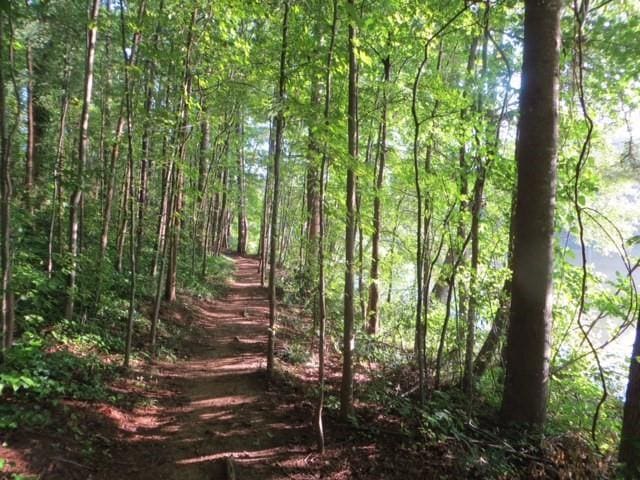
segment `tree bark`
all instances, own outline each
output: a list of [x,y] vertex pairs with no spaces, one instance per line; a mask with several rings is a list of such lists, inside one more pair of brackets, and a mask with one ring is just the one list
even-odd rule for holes
[[[471,405],[474,392],[474,351],[476,335],[476,327],[478,303],[478,276],[480,248],[480,219],[486,174],[487,165],[490,160],[477,151],[474,156],[475,162],[476,177],[474,182],[473,195],[471,205],[471,249],[470,276],[468,293],[467,326],[463,376],[462,381],[463,390],[466,394],[469,405]],[[484,26],[482,49],[482,64],[480,77],[483,84],[475,102],[475,108],[478,113],[483,114],[483,92],[486,79],[489,32],[489,4],[487,3],[483,10]],[[483,139],[479,138],[480,134],[479,129],[475,128],[476,144],[480,145]],[[472,74],[472,69],[467,70]]]
[[[497,350],[504,332],[508,324],[511,297],[510,296],[512,288],[512,279],[510,275],[505,280],[499,296],[499,305],[494,315],[494,319],[490,330],[474,361],[474,375],[478,378],[484,374]],[[507,264],[510,272],[513,272],[513,233],[515,225],[515,206],[516,200],[515,189],[512,193],[512,197],[510,217],[509,244],[507,254]]]
[[[129,301],[125,342],[125,349],[123,363],[124,368],[129,368],[132,349],[137,280],[136,273],[136,228],[135,224],[136,218],[135,199],[135,165],[133,155],[132,120],[132,90],[130,85],[129,70],[125,68],[124,75],[125,85],[126,125],[128,176],[128,202],[123,206],[128,215],[130,224],[129,235],[130,282],[129,293]],[[126,66],[127,58],[127,50],[125,34],[125,15],[124,0],[120,0],[121,40],[122,53]],[[133,63],[133,53],[140,39],[140,31],[134,34],[134,46],[130,56]],[[141,1],[139,18],[143,15],[145,2]]]
[[285,124],[284,104],[286,92],[286,69],[288,42],[288,30],[289,0],[284,0],[284,7],[282,27],[282,38],[279,73],[278,94],[278,112],[276,118],[274,155],[273,160],[273,192],[271,213],[269,269],[268,285],[269,295],[269,324],[267,354],[267,375],[270,379],[273,375],[274,365],[275,338],[277,321],[277,306],[276,283],[277,278],[276,263],[278,243],[278,226],[280,175],[280,162],[282,154],[283,135]]
[[632,352],[629,370],[629,375],[624,408],[619,457],[620,462],[624,464],[626,479],[640,478],[640,315],[636,328],[636,334]]
[[186,45],[186,55],[184,60],[181,90],[182,94],[178,114],[178,149],[177,153],[178,161],[175,165],[173,184],[173,209],[169,211],[169,224],[171,228],[171,234],[168,239],[169,243],[168,250],[168,263],[165,290],[165,299],[171,303],[177,299],[177,275],[180,234],[182,222],[180,215],[183,205],[183,195],[184,173],[181,167],[186,161],[187,148],[186,148],[190,130],[189,123],[189,98],[191,94],[191,59],[194,42],[194,31],[199,8],[195,7],[191,15]]
[[242,115],[239,115],[238,126],[238,170],[237,178],[238,188],[238,206],[237,229],[237,246],[236,250],[239,255],[246,255],[247,251],[248,233],[248,225],[246,209],[246,190],[245,177],[244,138],[244,128]]
[[[340,417],[345,420],[353,415],[353,374],[354,324],[355,311],[354,304],[354,267],[356,223],[356,179],[355,166],[358,160],[357,112],[358,108],[357,72],[356,39],[357,35],[354,21],[350,21],[348,28],[348,52],[349,62],[348,85],[348,160],[346,194],[345,269],[344,298],[343,355],[343,361],[340,400]],[[353,10],[355,4],[354,0],[349,0],[348,4]]]
[[32,211],[32,199],[34,183],[35,159],[35,129],[34,106],[34,78],[33,55],[33,48],[27,44],[26,51],[27,81],[26,91],[27,137],[27,142],[25,156],[25,162],[24,199],[27,210]]
[[87,42],[85,66],[84,90],[82,110],[79,127],[76,184],[70,200],[69,237],[69,249],[71,260],[67,283],[67,297],[65,311],[65,317],[69,320],[73,319],[75,304],[77,284],[77,265],[80,246],[80,212],[84,190],[84,175],[89,143],[89,118],[93,87],[94,73],[94,66],[97,36],[97,21],[101,3],[100,0],[92,0],[87,29]]
[[60,226],[62,222],[62,210],[63,212],[62,199],[63,195],[62,188],[62,176],[64,168],[64,153],[66,128],[69,105],[69,84],[71,71],[69,66],[68,51],[65,59],[63,81],[63,90],[60,109],[59,128],[57,143],[56,155],[54,163],[53,177],[54,189],[52,196],[52,202],[49,231],[48,246],[47,275],[50,279],[54,269],[54,244],[56,240],[56,231],[58,235],[58,243],[61,243]]
[[379,286],[380,276],[379,272],[380,256],[380,239],[382,228],[382,217],[381,194],[384,178],[384,172],[387,154],[387,122],[388,100],[388,91],[390,79],[391,65],[390,57],[388,56],[382,60],[383,66],[383,79],[384,83],[383,90],[382,111],[380,123],[380,129],[378,145],[378,156],[375,188],[372,243],[370,281],[367,312],[367,331],[371,334],[378,334],[380,321],[379,308],[380,290]]
[[[225,241],[224,239],[226,226],[227,206],[227,196],[229,177],[228,167],[225,166],[222,175],[222,189],[220,205],[218,214],[216,238],[215,254],[219,256],[224,247]],[[225,148],[228,155],[228,144]]]
[[[1,177],[0,182],[0,268],[2,274],[0,308],[2,336],[1,351],[1,356],[0,360],[4,360],[7,351],[11,348],[13,341],[13,334],[15,317],[12,287],[12,259],[11,204],[12,191],[11,160],[12,138],[18,124],[20,111],[18,93],[16,88],[16,113],[13,127],[10,132],[6,124],[8,118],[4,69],[0,68],[0,173]],[[0,9],[0,63],[5,59],[5,12]],[[14,66],[12,47],[13,38],[9,38],[6,49],[9,57],[7,64]],[[8,20],[10,22],[10,11]]]
[[507,366],[502,407],[502,420],[506,423],[526,424],[540,430],[545,422],[549,380],[550,333],[552,309],[553,244],[558,122],[559,58],[561,36],[560,23],[562,4],[561,0],[550,0],[543,3],[536,0],[525,0],[524,53],[522,72],[519,131],[516,147],[516,156],[518,168],[516,209],[515,213],[514,264],[511,310],[506,349]]
[[[325,183],[325,174],[329,160],[327,142],[324,143],[319,175],[318,214],[318,279],[317,306],[316,310],[319,342],[318,347],[319,356],[318,369],[319,396],[315,411],[314,424],[317,435],[318,450],[322,454],[325,449],[325,442],[323,424],[323,414],[325,390],[325,345],[326,323],[326,301],[324,259],[325,254],[324,235],[324,209]],[[323,114],[325,126],[329,126],[330,105],[332,90],[332,69],[337,23],[337,0],[332,0],[332,21],[330,42],[328,47],[325,76],[325,89],[324,110]]]
[[[148,200],[149,181],[149,177],[151,169],[151,116],[152,109],[156,66],[152,61],[147,61],[145,71],[147,72],[145,86],[144,119],[141,143],[142,151],[142,156],[140,168],[140,180],[138,195],[138,206],[136,236],[136,261],[139,263],[142,252],[145,218]],[[152,44],[154,47],[157,45],[159,33],[159,26],[157,26],[153,37]],[[163,9],[163,3],[161,0],[159,8],[160,13]],[[138,263],[135,270],[140,271]]]
[[[260,261],[259,265],[261,282],[261,286],[265,287],[267,269],[266,268],[269,247],[270,227],[270,202],[272,195],[271,188],[272,180],[271,165],[268,163],[263,193],[262,215],[259,250],[260,256]],[[275,146],[274,135],[275,127],[273,118],[270,122],[269,135],[268,158],[272,158]]]

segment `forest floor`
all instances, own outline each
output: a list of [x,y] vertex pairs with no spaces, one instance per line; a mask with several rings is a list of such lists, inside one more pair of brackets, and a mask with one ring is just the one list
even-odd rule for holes
[[[147,480],[223,480],[229,478],[227,468],[231,462],[238,480],[304,479],[336,479],[489,478],[486,469],[495,461],[469,441],[463,442],[446,434],[436,441],[426,443],[406,433],[419,431],[419,426],[405,423],[406,416],[390,414],[373,403],[358,402],[358,424],[341,424],[334,414],[340,375],[340,355],[334,351],[327,359],[327,385],[329,392],[325,421],[327,451],[322,456],[317,453],[311,418],[316,394],[316,368],[313,357],[314,341],[302,312],[292,305],[281,308],[277,348],[277,376],[268,384],[265,374],[268,309],[267,290],[260,286],[257,260],[234,256],[235,272],[223,296],[215,301],[181,296],[179,303],[163,308],[163,321],[176,323],[185,334],[177,357],[155,362],[137,361],[132,369],[108,387],[129,400],[127,404],[63,400],[58,417],[41,429],[20,428],[2,437],[0,479],[15,480],[35,479],[96,480],[134,479]],[[522,475],[499,475],[492,478],[596,478],[590,475],[546,475],[544,467],[538,472],[525,467]],[[362,364],[356,367],[356,388],[370,380]],[[305,357],[309,361],[291,361],[290,355]],[[475,451],[472,462],[466,457]],[[576,473],[575,464],[568,471]]]
[[[313,405],[304,395],[309,391],[303,384],[313,385],[312,368],[297,379],[282,370],[270,385],[265,378],[266,343],[268,323],[267,289],[261,287],[257,260],[234,256],[235,272],[222,299],[209,301],[190,297],[180,299],[179,305],[166,308],[162,316],[183,325],[189,331],[178,359],[153,362],[138,362],[126,377],[116,382],[111,388],[137,398],[130,408],[103,403],[66,401],[58,422],[39,430],[19,429],[10,435],[0,448],[0,456],[10,468],[5,468],[0,478],[78,479],[111,480],[120,478],[164,480],[202,480],[225,479],[230,458],[238,480],[332,478],[388,478],[385,474],[370,476],[373,443],[358,432],[338,423],[328,436],[331,444],[323,457],[316,454],[314,433],[311,423]],[[339,378],[339,365],[329,363],[329,377]]]
[[[311,433],[307,416],[297,400],[268,387],[265,376],[265,356],[268,321],[267,289],[261,287],[257,260],[234,256],[235,272],[223,298],[211,301],[182,297],[178,306],[167,308],[162,314],[188,327],[190,333],[181,348],[181,358],[150,363],[138,363],[125,381],[118,382],[113,388],[138,397],[135,405],[128,409],[101,403],[71,404],[74,413],[65,415],[78,427],[56,431],[16,432],[9,449],[6,444],[0,447],[0,457],[13,464],[13,473],[5,473],[7,479],[19,473],[42,479],[129,479],[178,480],[223,479],[227,477],[227,458],[231,458],[238,479],[291,478],[308,457]],[[77,442],[72,438],[74,429],[78,434]]]
[[279,478],[285,470],[293,474],[296,462],[307,455],[307,420],[296,412],[296,404],[286,403],[276,392],[267,390],[265,375],[265,343],[268,321],[268,302],[265,289],[260,287],[257,261],[237,256],[234,278],[229,284],[225,297],[213,302],[191,299],[186,318],[196,329],[197,334],[187,341],[188,358],[174,362],[157,363],[152,372],[160,390],[167,390],[172,393],[153,407],[139,409],[119,422],[122,439],[110,452],[114,462],[97,465],[93,478],[100,479],[124,478],[193,480],[226,478],[227,457],[231,457],[239,479],[258,479]]

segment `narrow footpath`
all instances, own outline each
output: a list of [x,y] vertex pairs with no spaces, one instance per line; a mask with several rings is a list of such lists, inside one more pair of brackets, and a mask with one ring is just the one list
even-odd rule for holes
[[224,298],[212,302],[198,301],[189,307],[189,316],[202,333],[189,344],[189,359],[158,363],[153,373],[159,388],[171,390],[174,395],[136,413],[121,424],[121,440],[109,450],[112,461],[92,466],[98,470],[92,479],[214,480],[227,478],[227,458],[231,458],[238,480],[254,479],[309,478],[305,463],[312,447],[312,433],[304,410],[294,401],[267,390],[264,372],[268,315],[267,290],[260,287],[257,260],[235,256],[235,275]]

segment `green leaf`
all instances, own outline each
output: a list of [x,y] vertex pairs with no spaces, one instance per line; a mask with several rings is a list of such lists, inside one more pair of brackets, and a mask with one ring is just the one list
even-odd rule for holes
[[630,245],[631,246],[640,244],[640,235],[637,235],[633,236],[627,240],[628,245]]

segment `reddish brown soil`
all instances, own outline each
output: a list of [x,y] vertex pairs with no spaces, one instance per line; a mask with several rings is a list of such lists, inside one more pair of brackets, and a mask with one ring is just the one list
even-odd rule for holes
[[97,471],[91,478],[109,480],[117,478],[194,480],[226,478],[226,457],[232,457],[238,479],[256,479],[286,478],[295,473],[296,457],[309,455],[307,444],[310,435],[307,418],[293,405],[281,402],[277,395],[268,391],[264,375],[268,306],[266,290],[260,287],[256,260],[236,257],[236,272],[224,299],[211,302],[199,301],[190,305],[190,322],[196,325],[200,334],[189,344],[190,358],[173,363],[158,363],[154,372],[160,386],[177,393],[155,407],[139,410],[125,420],[115,419],[120,426],[122,439],[110,452],[113,462],[97,465]]

